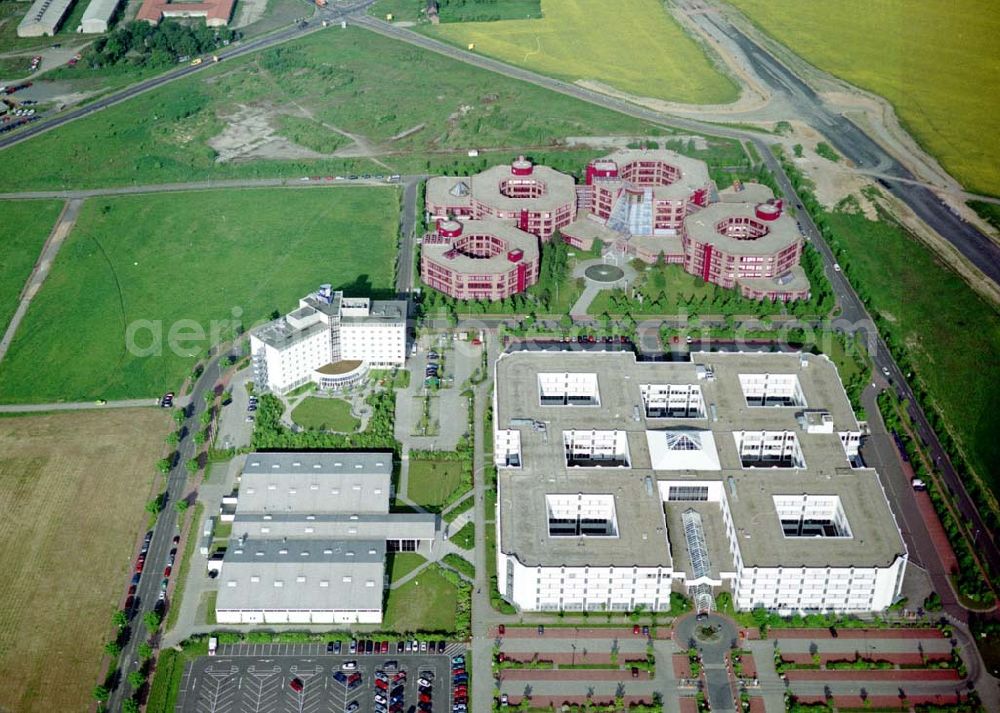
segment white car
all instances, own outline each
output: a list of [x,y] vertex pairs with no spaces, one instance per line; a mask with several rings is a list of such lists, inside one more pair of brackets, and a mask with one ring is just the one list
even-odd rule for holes
[[888,368],[886,367],[882,367],[882,373],[887,377],[891,376],[890,375],[890,372]]
[[357,669],[357,661],[352,660],[350,661],[346,661],[341,665],[341,669],[347,671],[352,671]]
[[835,263],[833,267],[834,271],[837,272],[841,272],[841,268],[839,264],[840,263]]

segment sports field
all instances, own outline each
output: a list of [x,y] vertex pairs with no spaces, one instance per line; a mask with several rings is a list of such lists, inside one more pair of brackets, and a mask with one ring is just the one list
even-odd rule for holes
[[66,413],[0,419],[0,542],[0,672],[0,711],[86,711],[93,686],[99,682],[104,645],[112,635],[111,618],[127,588],[131,556],[147,517],[143,507],[159,477],[152,466],[159,457],[169,425],[167,414],[157,408]]
[[[213,330],[223,338],[230,335],[235,318],[247,329],[276,310],[284,313],[297,305],[297,299],[326,281],[358,297],[392,288],[398,218],[398,194],[394,188],[344,188],[224,190],[93,199],[87,201],[46,282],[29,309],[0,371],[0,400],[10,402],[133,398],[155,395],[177,387],[213,339]],[[126,348],[129,333],[136,348]]]
[[961,0],[953,3],[898,0],[843,0],[833,3],[816,3],[797,0],[728,0],[779,41],[816,66],[890,100],[906,127],[968,189],[1000,195],[1000,171],[996,170],[1000,149],[1000,114],[996,110],[996,98],[1000,93],[1000,15],[993,0]]
[[[505,148],[509,155],[555,145],[568,136],[649,133],[649,124],[355,28],[343,30],[323,32],[245,58],[225,62],[0,152],[0,191],[71,187],[76,188],[246,177],[354,174],[423,173],[434,163],[435,171],[456,170],[453,160],[466,161],[467,148]],[[310,126],[310,147],[324,149],[344,145],[360,158],[308,158],[286,147],[270,158],[254,151],[278,136],[293,138],[303,133]],[[235,160],[217,161],[221,141]],[[311,121],[290,119],[301,114],[300,107],[313,115]],[[356,146],[338,130],[361,138]],[[374,153],[381,163],[362,157]]]
[[715,104],[733,102],[738,96],[738,87],[714,67],[701,46],[689,37],[665,10],[660,0],[629,0],[625,2],[607,2],[603,0],[542,0],[543,19],[426,26],[428,34],[460,45],[475,44],[475,51],[533,70],[570,81],[594,80],[635,95],[693,104]]
[[5,330],[10,319],[16,310],[21,291],[39,256],[44,243],[55,224],[63,205],[61,201],[37,201],[0,201],[0,270],[0,335]]

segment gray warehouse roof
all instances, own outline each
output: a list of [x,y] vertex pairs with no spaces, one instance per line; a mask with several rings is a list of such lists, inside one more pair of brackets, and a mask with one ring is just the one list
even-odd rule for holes
[[431,540],[435,537],[437,516],[432,513],[353,514],[329,513],[316,515],[245,513],[237,513],[233,526],[234,536],[247,535],[251,538],[311,537],[340,539],[347,538],[394,540],[398,539]]
[[19,24],[17,30],[17,35],[21,37],[31,37],[54,34],[65,16],[73,0],[35,0]]
[[321,540],[248,540],[241,545],[238,540],[231,540],[226,555],[223,573],[220,579],[216,610],[283,610],[330,611],[380,610],[383,590],[385,547],[385,540],[355,541]]
[[91,0],[82,18],[81,24],[83,33],[99,33],[107,31],[112,17],[121,0]]
[[388,513],[390,484],[393,464],[391,452],[359,453],[324,453],[298,452],[294,453],[253,453],[248,456],[242,473],[238,505],[238,512],[258,512],[316,514],[328,512],[353,514],[369,512]]

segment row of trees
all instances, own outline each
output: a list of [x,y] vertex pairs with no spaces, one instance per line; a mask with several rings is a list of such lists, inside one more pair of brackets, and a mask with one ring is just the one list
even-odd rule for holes
[[96,39],[82,54],[83,63],[92,68],[101,68],[122,65],[158,67],[175,64],[180,56],[192,56],[209,52],[237,38],[238,34],[227,28],[210,28],[202,24],[187,25],[168,21],[155,26],[139,21],[133,21],[120,26],[111,32]]

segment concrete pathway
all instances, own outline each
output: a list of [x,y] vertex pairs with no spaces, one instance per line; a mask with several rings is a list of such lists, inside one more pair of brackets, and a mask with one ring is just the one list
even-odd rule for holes
[[0,342],[0,362],[4,358],[18,328],[29,308],[31,301],[40,289],[50,270],[63,243],[74,225],[83,201],[76,199],[66,203],[42,249],[40,256],[22,291],[19,304]]

